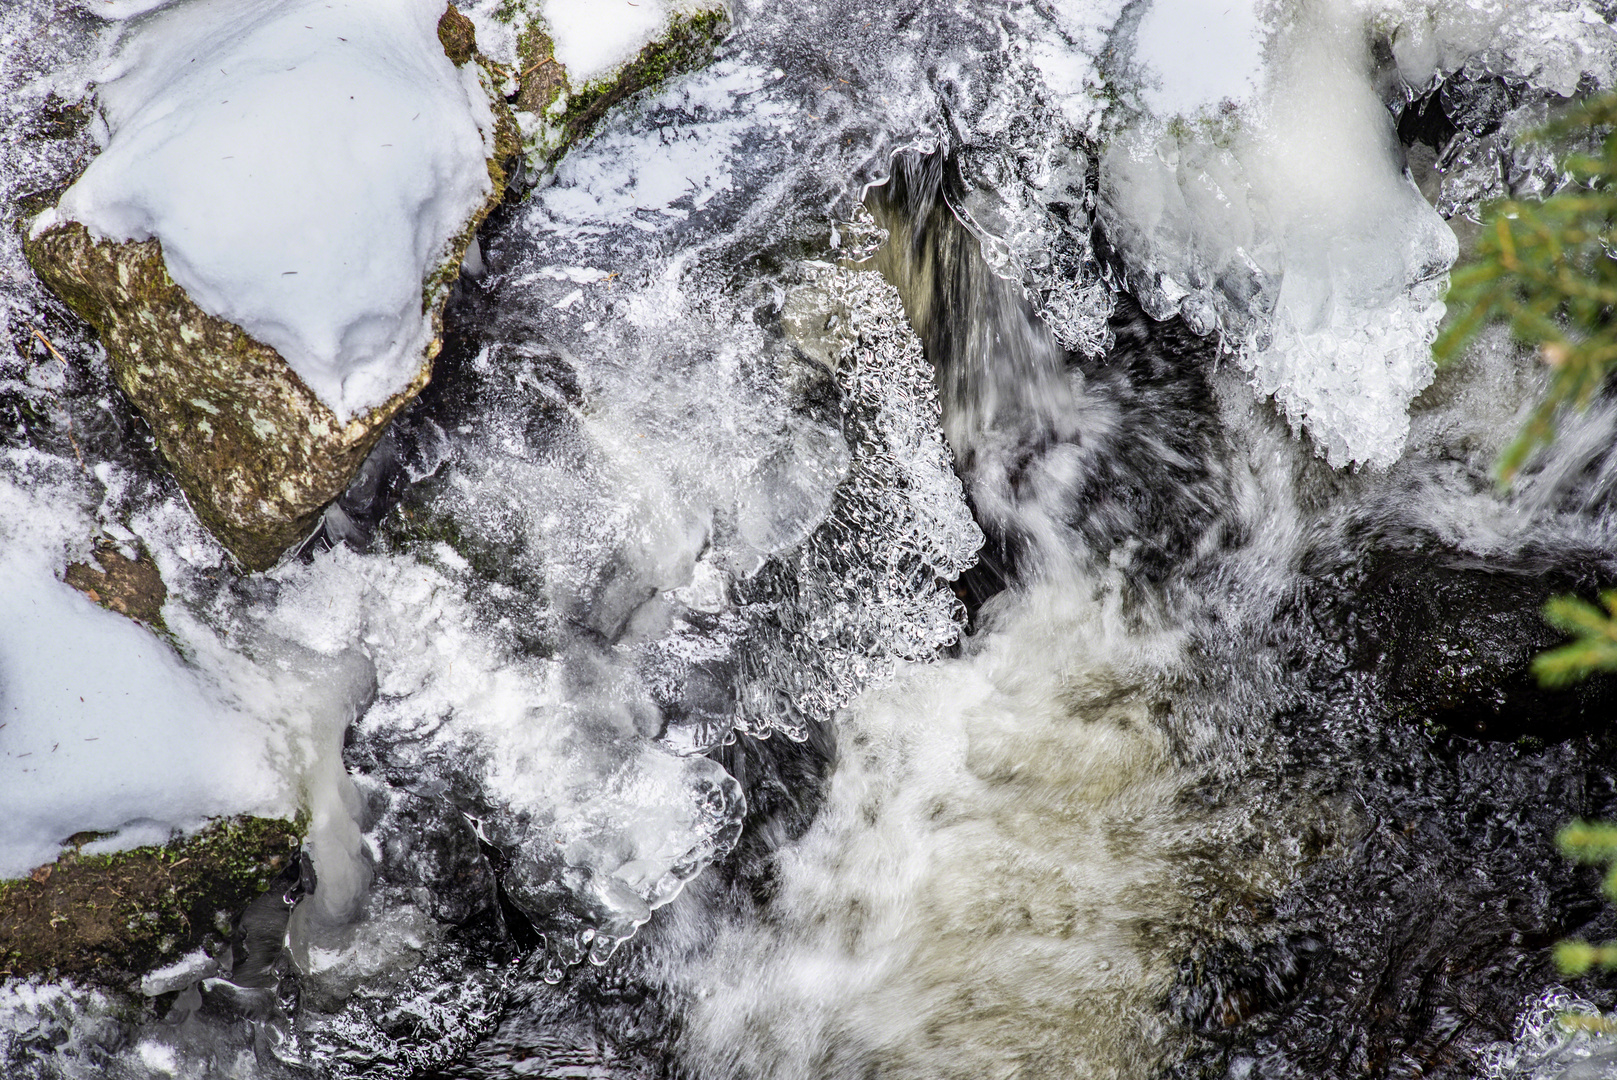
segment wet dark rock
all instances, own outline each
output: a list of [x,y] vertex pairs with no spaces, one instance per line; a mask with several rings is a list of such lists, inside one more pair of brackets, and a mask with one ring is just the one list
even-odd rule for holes
[[[1275,621],[1270,648],[1293,672],[1292,704],[1274,718],[1266,736],[1282,749],[1278,772],[1245,777],[1242,797],[1261,807],[1323,802],[1350,808],[1330,845],[1240,930],[1187,958],[1169,1004],[1196,1039],[1176,1077],[1288,1080],[1418,1076],[1473,1080],[1490,1045],[1510,1039],[1523,1007],[1559,980],[1551,955],[1554,942],[1574,935],[1602,941],[1617,932],[1617,917],[1600,896],[1597,872],[1569,861],[1555,847],[1555,836],[1570,820],[1617,817],[1617,747],[1608,731],[1613,699],[1609,685],[1585,687],[1586,697],[1539,690],[1526,667],[1534,654],[1559,640],[1538,614],[1547,594],[1591,587],[1574,552],[1551,559],[1500,559],[1486,565],[1420,538],[1381,539],[1334,554],[1349,565],[1314,569],[1309,583]],[[1617,999],[1599,979],[1578,983],[1577,992],[1605,1008]],[[1296,941],[1318,942],[1306,955],[1293,955]]]
[[217,944],[230,935],[236,913],[271,886],[288,864],[295,864],[301,834],[295,822],[242,817],[218,823],[189,840],[106,855],[84,855],[80,849],[93,835],[54,862],[38,868],[26,879],[0,883],[0,955],[7,975],[51,974],[121,988],[155,966],[175,960],[212,939]]
[[1181,963],[1179,976],[1169,995],[1168,1008],[1183,1023],[1206,1035],[1237,1027],[1261,1011],[1275,1009],[1294,997],[1313,962],[1329,949],[1321,939],[1301,934],[1247,948],[1230,943],[1203,950],[1200,954]]
[[1418,553],[1384,552],[1369,559],[1345,609],[1331,605],[1324,621],[1347,629],[1348,660],[1356,669],[1373,672],[1381,695],[1400,720],[1425,723],[1458,736],[1496,740],[1530,739],[1551,742],[1607,728],[1617,711],[1617,677],[1598,676],[1566,689],[1544,689],[1529,670],[1533,657],[1565,640],[1541,617],[1545,601],[1559,593],[1592,593],[1598,582],[1570,572],[1546,573],[1539,569],[1458,565]]

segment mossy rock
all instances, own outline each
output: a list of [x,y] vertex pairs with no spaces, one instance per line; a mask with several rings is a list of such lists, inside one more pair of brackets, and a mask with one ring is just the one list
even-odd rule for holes
[[288,821],[245,817],[218,822],[188,840],[108,855],[84,855],[78,848],[35,870],[29,878],[0,883],[0,975],[67,977],[124,988],[141,974],[195,950],[208,938],[229,939],[231,920],[297,858],[301,842],[299,825]]
[[664,34],[642,48],[637,56],[602,78],[575,86],[562,64],[554,58],[554,44],[540,17],[516,9],[506,12],[511,21],[525,23],[518,36],[519,68],[515,109],[532,117],[524,148],[532,165],[540,172],[554,167],[570,148],[588,136],[608,110],[624,99],[678,75],[706,65],[731,25],[729,11],[720,5],[674,14]]
[[[266,569],[311,532],[326,506],[343,492],[394,417],[426,386],[441,343],[441,312],[476,230],[504,197],[509,176],[507,165],[521,151],[518,129],[485,64],[482,79],[496,117],[496,148],[487,165],[493,188],[423,284],[423,311],[431,315],[434,333],[413,379],[388,401],[344,422],[312,392],[277,352],[232,323],[205,313],[168,274],[160,241],[96,242],[81,223],[61,222],[24,241],[25,254],[40,278],[99,333],[118,385],[150,426],[159,449],[203,524],[249,569]],[[476,55],[469,22],[450,5],[439,27],[447,54],[465,64]]]

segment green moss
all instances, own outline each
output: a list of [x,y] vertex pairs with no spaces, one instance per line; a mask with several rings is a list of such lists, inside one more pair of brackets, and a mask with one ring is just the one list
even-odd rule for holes
[[546,155],[546,166],[553,165],[568,148],[588,135],[607,110],[623,99],[677,75],[706,65],[729,26],[729,14],[721,9],[710,9],[688,14],[674,15],[666,36],[645,46],[638,56],[608,78],[588,84],[570,93],[559,125],[563,132],[561,139]]
[[451,2],[446,8],[437,25],[437,32],[440,43],[447,57],[458,67],[470,61],[476,54],[475,29],[470,19],[462,15]]
[[188,840],[112,854],[84,855],[79,848],[95,836],[86,833],[74,838],[79,846],[21,880],[0,882],[0,975],[70,977],[115,986],[127,985],[133,977],[177,958],[228,931],[230,919],[251,900],[268,889],[275,878],[296,857],[307,822],[243,817],[218,822]]
[[534,17],[530,9],[530,3],[525,0],[501,0],[494,16],[496,20],[509,25],[522,21],[526,21]]

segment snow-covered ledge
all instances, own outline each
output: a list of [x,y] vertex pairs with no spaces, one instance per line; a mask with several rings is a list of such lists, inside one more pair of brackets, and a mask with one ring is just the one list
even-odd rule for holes
[[195,0],[142,14],[127,24],[97,93],[109,134],[103,151],[29,233],[27,253],[38,274],[101,333],[120,386],[145,417],[199,516],[247,567],[265,568],[309,531],[323,507],[341,492],[393,417],[423,388],[440,345],[442,306],[477,227],[504,195],[507,164],[518,152],[517,131],[489,66],[476,55],[471,23],[441,0]]
[[476,27],[485,51],[508,76],[503,89],[513,99],[527,163],[536,177],[555,165],[571,146],[588,136],[597,122],[619,101],[681,73],[705,66],[732,23],[726,0],[467,0],[461,5]]

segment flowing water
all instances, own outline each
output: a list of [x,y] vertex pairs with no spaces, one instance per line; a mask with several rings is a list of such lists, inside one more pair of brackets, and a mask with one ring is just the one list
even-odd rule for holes
[[[164,570],[169,634],[199,679],[268,731],[312,811],[305,880],[236,917],[236,943],[147,981],[143,996],[16,978],[0,989],[0,1051],[17,1077],[1047,1077],[1612,1076],[1610,1044],[1555,1027],[1555,1010],[1617,1005],[1599,980],[1562,988],[1547,956],[1557,938],[1614,932],[1593,878],[1555,853],[1554,832],[1572,817],[1617,816],[1612,684],[1551,695],[1524,675],[1527,658],[1556,639],[1537,617],[1544,597],[1617,578],[1615,407],[1601,399],[1506,493],[1488,472],[1542,383],[1531,355],[1494,336],[1433,379],[1426,351],[1444,278],[1482,198],[1554,186],[1551,159],[1511,140],[1573,91],[1606,84],[1617,56],[1606,8],[1548,3],[1508,14],[1461,6],[1299,4],[1261,13],[1264,50],[1218,52],[1148,6],[1115,3],[875,5],[825,0],[812,5],[741,4],[714,64],[633,101],[483,229],[479,273],[462,276],[434,379],[298,557],[264,576],[233,575],[188,515],[84,329],[41,291],[7,239],[4,505],[39,525],[6,536],[38,561],[97,531],[138,538]],[[7,90],[6,213],[69,178],[95,137],[54,99],[98,49],[99,23],[43,1],[0,14]]]

